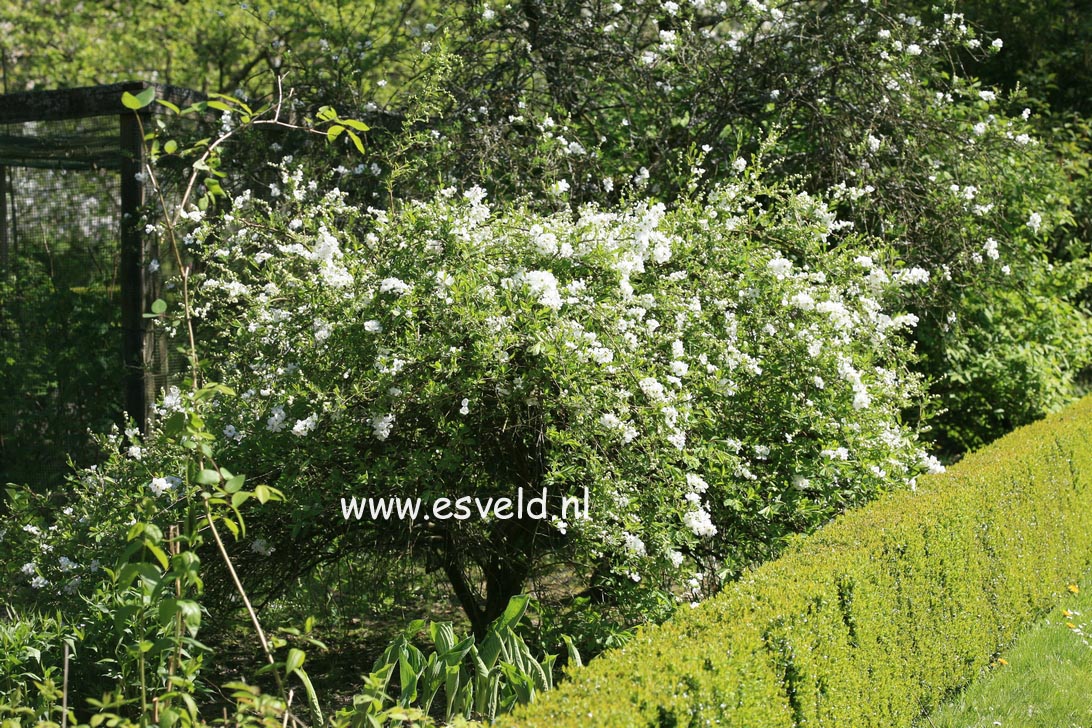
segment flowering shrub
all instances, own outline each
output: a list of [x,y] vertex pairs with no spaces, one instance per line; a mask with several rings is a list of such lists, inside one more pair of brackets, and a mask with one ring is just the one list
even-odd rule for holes
[[[150,435],[97,475],[151,504],[179,503],[184,452],[169,435],[173,412],[198,408],[218,460],[284,491],[288,504],[250,517],[246,548],[236,555],[255,588],[268,590],[319,561],[362,547],[409,554],[443,570],[476,628],[488,623],[531,576],[565,559],[587,580],[615,583],[615,597],[689,584],[688,599],[700,598],[701,576],[736,570],[770,553],[787,535],[812,528],[840,510],[937,467],[899,420],[899,411],[920,401],[919,381],[905,369],[910,355],[904,337],[917,318],[885,307],[901,290],[929,280],[925,270],[894,268],[871,241],[847,234],[824,200],[763,183],[753,172],[671,212],[649,201],[544,215],[513,208],[493,210],[481,189],[445,190],[433,200],[390,213],[347,206],[338,190],[326,192],[286,171],[274,205],[244,193],[225,218],[203,220],[189,238],[209,260],[194,307],[203,329],[206,371],[240,394],[195,402],[173,391],[160,408],[168,430]],[[346,520],[342,497],[512,498],[519,488],[548,495],[546,519]],[[588,518],[561,512],[562,496],[582,497],[587,488]],[[59,584],[42,563],[34,573]]]

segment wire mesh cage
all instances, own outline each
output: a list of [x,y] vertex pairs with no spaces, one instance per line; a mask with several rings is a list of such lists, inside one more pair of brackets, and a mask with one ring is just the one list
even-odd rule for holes
[[[155,394],[180,371],[171,344],[144,316],[170,269],[161,264],[155,236],[147,233],[142,218],[146,192],[143,181],[143,127],[159,105],[148,106],[143,120],[121,103],[123,92],[138,93],[150,85],[130,83],[88,88],[0,95],[0,485],[13,482],[43,489],[62,483],[70,460],[78,465],[90,464],[99,454],[91,434],[133,421],[142,429],[148,423]],[[170,87],[155,87],[157,96],[181,106],[196,100],[194,92]]]

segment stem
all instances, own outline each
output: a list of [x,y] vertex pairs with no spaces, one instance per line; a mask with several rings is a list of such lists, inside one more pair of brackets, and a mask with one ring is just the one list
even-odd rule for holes
[[70,649],[69,644],[66,640],[64,645],[63,681],[62,686],[62,713],[61,728],[67,728],[68,694],[69,661],[70,657]]
[[205,500],[205,516],[211,530],[219,552],[228,570],[234,585],[242,600],[258,636],[261,646],[269,664],[273,667],[273,674],[280,696],[288,703],[281,677],[275,665],[275,659],[257,615],[236,572],[216,527],[208,501]]

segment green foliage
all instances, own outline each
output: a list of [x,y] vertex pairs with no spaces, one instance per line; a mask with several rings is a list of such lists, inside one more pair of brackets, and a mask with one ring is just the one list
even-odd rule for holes
[[[204,314],[205,368],[242,395],[220,397],[209,411],[209,431],[224,433],[213,447],[248,472],[264,472],[292,503],[290,513],[254,522],[254,533],[266,546],[237,555],[258,592],[321,561],[365,547],[409,556],[444,572],[479,635],[529,577],[565,558],[614,603],[641,604],[647,618],[666,617],[679,597],[671,588],[693,578],[687,601],[699,598],[703,570],[713,581],[775,551],[784,539],[935,465],[896,421],[897,411],[916,403],[916,379],[904,369],[909,355],[899,331],[913,326],[914,317],[882,309],[923,272],[888,267],[872,241],[845,234],[824,200],[760,181],[757,172],[672,212],[648,203],[543,215],[515,206],[495,213],[478,187],[389,213],[363,210],[285,170],[273,203],[240,194],[229,218],[205,220],[192,235],[212,252],[193,307]],[[349,517],[349,500],[397,498],[431,507],[442,499],[467,506],[462,517],[411,518]],[[521,487],[528,497],[549,494],[539,517],[483,518],[468,503],[514,498]],[[563,509],[562,496],[581,496],[587,488],[588,519]],[[480,576],[487,586],[483,596],[469,588]]]
[[[517,596],[511,600],[504,613],[491,624],[482,639],[476,642],[473,634],[458,640],[450,622],[432,622],[426,628],[434,649],[426,655],[411,642],[425,626],[423,619],[413,622],[387,648],[374,665],[371,674],[365,677],[366,692],[354,698],[352,708],[339,713],[338,718],[354,726],[386,726],[394,705],[407,709],[416,707],[426,714],[430,713],[434,701],[440,699],[444,724],[474,716],[491,723],[498,715],[509,712],[516,706],[533,703],[539,693],[552,689],[554,685],[553,665],[557,655],[547,655],[541,660],[534,657],[529,647],[516,630],[529,603],[529,597]],[[579,655],[569,642],[570,664],[580,665]],[[392,687],[397,687],[397,697],[387,696]]]
[[[81,466],[93,463],[102,455],[87,431],[105,432],[116,422],[123,409],[123,372],[117,350],[103,344],[120,329],[120,308],[117,289],[111,280],[116,261],[103,260],[97,272],[74,265],[66,251],[75,246],[94,247],[94,241],[69,241],[57,236],[39,252],[14,251],[0,275],[0,384],[5,402],[0,412],[0,484],[32,482],[41,485],[52,477],[54,487],[63,481],[69,457]],[[59,231],[48,223],[44,235],[51,236]]]
[[1092,398],[1019,431],[964,459],[944,475],[923,479],[916,491],[896,493],[846,515],[794,545],[788,554],[751,572],[709,602],[658,627],[644,629],[625,650],[602,657],[535,706],[518,711],[507,724],[524,726],[697,724],[718,719],[722,725],[777,726],[823,724],[853,726],[909,726],[951,692],[988,667],[995,653],[1092,566],[1092,453],[1086,445],[1092,434]]

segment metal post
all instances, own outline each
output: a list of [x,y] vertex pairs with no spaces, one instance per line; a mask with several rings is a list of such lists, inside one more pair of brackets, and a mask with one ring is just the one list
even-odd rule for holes
[[121,206],[120,239],[121,244],[120,273],[123,339],[122,352],[125,371],[125,400],[128,413],[144,431],[150,421],[150,401],[146,379],[147,321],[144,317],[146,285],[145,239],[140,224],[140,211],[144,205],[145,193],[143,174],[145,157],[141,121],[135,112],[120,114],[120,148],[122,157],[120,167],[120,200]]

